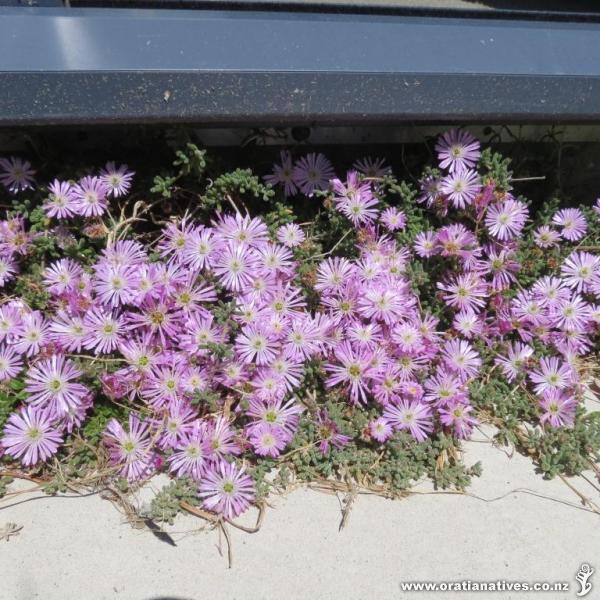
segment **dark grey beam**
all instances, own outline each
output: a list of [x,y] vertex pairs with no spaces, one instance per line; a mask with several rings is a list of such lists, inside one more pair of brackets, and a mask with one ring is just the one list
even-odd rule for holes
[[0,126],[23,125],[187,122],[197,124],[249,125],[302,124],[360,124],[414,121],[600,122],[600,24],[370,15],[252,11],[0,8]]

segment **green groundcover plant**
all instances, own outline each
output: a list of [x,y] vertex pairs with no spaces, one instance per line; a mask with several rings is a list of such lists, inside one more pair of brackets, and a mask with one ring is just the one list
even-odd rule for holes
[[425,476],[441,488],[464,489],[482,467],[462,464],[460,446],[482,423],[496,426],[498,444],[510,444],[531,457],[545,477],[572,475],[596,467],[600,445],[600,420],[583,408],[584,393],[594,374],[600,319],[600,206],[564,206],[553,196],[531,203],[521,195],[509,161],[464,130],[449,130],[434,143],[433,159],[416,182],[400,181],[383,159],[368,157],[335,165],[321,152],[283,151],[269,172],[224,168],[225,161],[188,142],[178,149],[172,166],[155,176],[149,168],[107,163],[104,168],[49,172],[15,156],[0,159],[5,219],[0,224],[0,496],[14,475],[41,482],[50,494],[75,489],[110,489],[118,499],[161,471],[173,479],[153,500],[147,519],[171,521],[182,506],[210,519],[233,520],[254,504],[261,505],[269,492],[302,480],[339,490],[365,488],[389,497],[399,496]]

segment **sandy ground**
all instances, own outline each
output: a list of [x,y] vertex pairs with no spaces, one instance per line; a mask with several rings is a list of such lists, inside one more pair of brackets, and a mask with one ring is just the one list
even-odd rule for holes
[[[484,473],[469,491],[487,500],[467,496],[423,493],[396,502],[362,495],[354,503],[346,527],[340,533],[340,499],[305,489],[274,500],[259,533],[251,535],[236,531],[232,532],[234,564],[231,570],[220,552],[217,531],[188,532],[200,526],[194,517],[181,517],[171,529],[176,548],[160,541],[148,532],[133,529],[111,503],[96,496],[81,498],[64,497],[48,498],[35,493],[5,498],[0,504],[0,529],[8,520],[23,526],[20,534],[0,543],[1,600],[102,600],[115,598],[129,600],[314,599],[374,600],[412,598],[527,598],[575,598],[579,588],[573,579],[583,561],[600,570],[600,516],[582,509],[579,497],[560,480],[544,481],[526,458],[518,455],[510,457],[481,438],[467,444],[467,462],[483,461]],[[564,581],[570,584],[570,591],[541,593],[505,592],[480,594],[401,591],[401,582],[416,581]],[[598,502],[598,493],[583,479],[570,481]],[[600,577],[597,573],[597,584],[589,598],[600,597]]]

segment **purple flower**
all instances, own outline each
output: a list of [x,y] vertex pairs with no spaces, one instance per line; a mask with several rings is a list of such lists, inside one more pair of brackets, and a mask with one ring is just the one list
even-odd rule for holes
[[290,248],[299,246],[305,239],[305,234],[299,226],[293,223],[289,223],[278,228],[277,233],[277,238],[281,243]]
[[472,204],[481,187],[479,176],[476,171],[462,168],[451,172],[448,176],[443,179],[440,186],[440,191],[447,196],[454,207],[458,209],[463,209]]
[[423,403],[418,401],[412,402],[404,400],[400,400],[395,404],[390,404],[384,409],[383,418],[391,424],[395,430],[408,430],[415,439],[420,442],[424,441],[433,430],[433,423],[431,409]]
[[95,217],[103,215],[107,207],[107,196],[111,190],[99,177],[85,176],[73,188],[73,194],[75,199],[73,205],[76,212],[80,215],[86,217]]
[[61,356],[54,355],[49,359],[40,361],[30,368],[25,381],[25,390],[30,394],[26,401],[32,404],[49,410],[51,414],[62,416],[78,406],[83,398],[88,394],[88,389],[81,384],[74,381],[82,376],[82,372],[72,361]]
[[540,369],[529,373],[529,377],[534,385],[535,392],[540,395],[545,395],[549,392],[565,389],[573,380],[573,372],[571,367],[566,363],[562,362],[556,357],[542,357],[540,360]]
[[441,169],[448,169],[451,173],[462,169],[475,167],[481,155],[479,141],[472,135],[465,131],[454,129],[443,134],[438,141],[435,148]]
[[534,240],[537,246],[541,248],[549,248],[557,246],[560,240],[560,234],[546,225],[542,225],[535,230],[534,235]]
[[372,368],[371,362],[374,355],[365,349],[359,351],[355,351],[348,342],[344,342],[335,348],[335,358],[342,364],[337,364],[329,363],[325,365],[325,369],[330,375],[325,382],[326,387],[332,387],[341,384],[346,385],[349,390],[350,398],[354,404],[361,402],[366,403],[367,399],[367,379],[370,375]]
[[518,342],[513,342],[508,347],[507,356],[500,356],[496,358],[495,363],[500,366],[505,376],[509,382],[513,382],[519,375],[523,373],[529,358],[533,356],[533,350],[529,345]]
[[35,180],[34,178],[35,172],[28,161],[24,161],[20,158],[13,156],[7,159],[5,158],[0,158],[0,182],[13,194],[29,189],[34,189]]
[[188,476],[200,482],[208,463],[208,459],[205,446],[206,423],[201,421],[196,421],[188,431],[180,435],[178,440],[175,444],[173,453],[168,459],[169,467],[172,472],[181,477]]
[[130,190],[135,172],[129,170],[127,164],[122,164],[117,167],[115,163],[111,161],[106,163],[105,167],[99,173],[101,181],[107,186],[109,194],[115,197],[120,197],[126,195]]
[[454,401],[445,407],[440,408],[439,413],[442,424],[448,427],[452,427],[458,438],[465,439],[470,437],[473,428],[478,422],[471,414],[473,407],[458,401]]
[[52,341],[57,343],[62,349],[71,352],[80,352],[83,346],[85,338],[88,332],[83,317],[73,316],[63,311],[59,311],[50,323],[50,328],[49,336]]
[[294,166],[293,175],[293,182],[300,190],[304,194],[311,197],[315,191],[326,189],[329,185],[329,181],[335,177],[335,174],[331,162],[321,153],[311,153],[299,159]]
[[320,264],[317,274],[317,282],[314,287],[317,291],[324,292],[333,292],[337,291],[347,282],[355,267],[347,259],[336,257],[327,259]]
[[247,510],[255,498],[256,492],[254,482],[251,477],[246,474],[244,467],[239,467],[234,463],[228,463],[221,461],[207,471],[199,487],[199,492],[204,508],[222,515],[229,520],[235,518]]
[[275,425],[262,423],[250,429],[249,438],[249,442],[258,456],[269,456],[273,458],[278,457],[284,449],[289,440],[284,430]]
[[485,224],[490,234],[500,240],[505,241],[517,238],[520,234],[528,217],[528,210],[524,203],[509,197],[501,203],[490,206],[487,210]]
[[222,285],[233,292],[238,292],[251,284],[253,277],[258,265],[258,258],[256,254],[253,250],[238,244],[229,244],[222,251],[214,266],[214,272],[219,278]]
[[583,213],[578,209],[571,208],[559,210],[553,217],[552,222],[556,225],[562,227],[561,232],[561,236],[567,240],[573,242],[581,240],[587,234],[587,223]]
[[48,217],[55,217],[59,219],[65,219],[75,216],[76,212],[75,202],[76,198],[71,183],[56,179],[48,186],[49,196],[42,207]]
[[86,329],[86,334],[84,340],[84,348],[93,350],[95,354],[108,354],[117,349],[126,330],[123,318],[115,313],[103,311],[101,308],[94,308],[85,315],[84,320],[84,326]]
[[444,282],[437,282],[437,288],[444,292],[446,292],[443,297],[447,304],[460,310],[464,310],[471,309],[475,311],[482,309],[485,305],[485,302],[488,295],[487,290],[487,286],[475,273],[470,272],[457,275]]
[[19,354],[15,351],[13,347],[1,345],[0,348],[0,381],[9,380],[14,378],[19,374],[23,367],[23,362]]
[[436,235],[433,231],[420,232],[415,238],[414,248],[417,255],[423,258],[428,258],[432,256],[436,253]]
[[288,151],[282,150],[280,153],[280,164],[273,164],[273,173],[264,177],[265,181],[275,187],[275,186],[279,185],[283,187],[285,196],[288,197],[296,195],[298,189],[294,180],[294,166],[293,168],[291,153]]
[[544,395],[539,401],[540,406],[544,412],[540,418],[541,423],[549,423],[552,427],[572,426],[574,421],[577,403],[573,396],[558,390],[551,390]]
[[56,453],[59,446],[63,441],[59,432],[52,424],[47,412],[36,407],[30,406],[25,406],[20,411],[10,414],[0,442],[10,456],[20,459],[23,465],[30,466],[46,460]]
[[383,417],[380,417],[370,422],[369,423],[369,432],[372,438],[376,440],[381,443],[385,443],[393,434],[393,429],[391,424]]
[[477,374],[481,364],[481,359],[478,353],[472,347],[469,343],[463,340],[454,339],[447,341],[442,350],[441,356],[447,368],[455,373],[462,379],[472,378]]
[[235,455],[240,454],[241,450],[240,446],[236,441],[236,431],[228,420],[221,415],[208,423],[205,439],[205,447],[210,458],[214,461],[219,461],[230,455]]
[[380,218],[380,222],[391,232],[404,229],[406,226],[406,216],[404,212],[393,207],[389,207],[382,212]]
[[316,422],[317,427],[318,445],[319,451],[325,456],[329,451],[332,446],[338,450],[350,443],[352,437],[340,433],[338,426],[330,417],[326,409],[323,409],[318,412]]
[[374,158],[367,156],[354,162],[352,167],[368,178],[377,179],[381,178],[392,173],[391,167],[387,166],[385,158]]
[[48,343],[49,339],[49,323],[45,321],[43,315],[37,311],[24,315],[17,340],[14,347],[17,352],[24,354],[30,357],[39,353],[44,345]]
[[564,262],[561,268],[561,275],[565,283],[570,287],[578,292],[586,292],[590,290],[590,286],[594,278],[600,271],[600,258],[588,252],[573,252]]
[[140,480],[150,475],[153,471],[153,453],[151,447],[152,442],[149,423],[142,421],[135,414],[130,413],[128,421],[128,432],[114,417],[109,421],[104,434],[104,442],[108,449],[111,463],[119,468],[119,473],[130,481]]
[[106,262],[102,261],[95,266],[95,275],[93,289],[101,303],[105,305],[113,308],[134,302],[138,293],[139,287],[139,281],[138,270],[135,265],[126,265],[116,264],[112,265]]
[[81,266],[72,259],[61,259],[55,262],[47,268],[44,273],[44,283],[50,293],[60,295],[75,287],[76,284],[83,272]]
[[274,338],[265,328],[250,325],[243,328],[241,333],[236,339],[236,351],[242,361],[247,363],[254,362],[259,365],[265,365],[270,363],[278,354],[279,343]]

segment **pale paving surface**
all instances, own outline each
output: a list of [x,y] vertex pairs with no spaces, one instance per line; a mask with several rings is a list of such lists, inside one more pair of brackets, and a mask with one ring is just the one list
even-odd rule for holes
[[[339,533],[340,505],[336,497],[302,489],[274,501],[276,508],[268,511],[262,530],[255,536],[233,531],[234,567],[230,571],[216,549],[218,537],[216,532],[172,536],[178,541],[175,548],[129,526],[112,504],[97,497],[44,499],[26,502],[0,510],[0,527],[9,520],[24,526],[19,536],[0,543],[0,600],[102,600],[106,599],[145,600],[162,598],[204,600],[305,599],[383,600],[409,598],[535,598],[575,598],[574,574],[584,561],[600,570],[600,516],[528,494],[514,493],[491,504],[465,496],[437,495],[413,496],[399,502],[361,495],[355,502],[345,529]],[[467,449],[467,462],[483,461],[485,474],[472,485],[471,491],[489,499],[522,487],[578,505],[578,497],[559,480],[543,481],[526,458],[515,454],[512,458],[487,443],[470,442]],[[401,593],[400,580],[570,580],[573,589],[566,593],[525,594]],[[199,526],[193,517],[183,517],[173,529],[181,530]],[[597,502],[599,494],[581,480],[577,484]],[[596,575],[595,588],[589,598],[600,597],[600,572]]]

